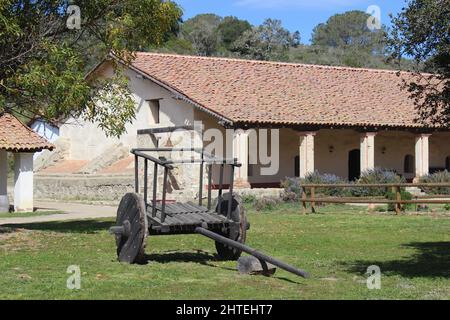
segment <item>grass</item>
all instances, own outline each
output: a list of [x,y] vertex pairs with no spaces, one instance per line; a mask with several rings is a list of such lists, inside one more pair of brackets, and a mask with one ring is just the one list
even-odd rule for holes
[[[116,262],[114,239],[107,231],[114,220],[92,220],[73,222],[58,222],[8,226],[0,229],[0,299],[450,299],[450,220],[448,215],[413,215],[397,216],[386,213],[367,213],[362,207],[330,206],[321,208],[319,214],[300,215],[298,206],[283,204],[268,212],[262,213],[248,212],[251,223],[247,244],[310,272],[312,279],[304,279],[278,269],[274,277],[238,275],[235,262],[217,260],[215,254],[214,242],[197,235],[149,237],[147,247],[148,263],[144,265],[127,265]],[[381,290],[367,290],[365,270],[371,265],[378,265],[382,270]],[[81,289],[72,291],[66,288],[68,265],[78,265],[82,269]]]
[[44,216],[58,214],[64,214],[64,212],[60,211],[39,211],[35,212],[16,212],[4,213],[0,213],[0,219],[7,218],[31,217]]

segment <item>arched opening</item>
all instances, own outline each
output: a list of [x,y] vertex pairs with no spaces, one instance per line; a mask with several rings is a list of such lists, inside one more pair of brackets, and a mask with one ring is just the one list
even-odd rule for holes
[[360,158],[360,150],[358,149],[354,149],[349,152],[348,163],[348,167],[349,179],[350,181],[354,181],[360,178],[361,173],[360,164],[361,159]]
[[448,156],[447,158],[446,156],[445,165],[446,170],[450,172],[450,156]]
[[294,160],[294,167],[295,177],[299,177],[300,175],[300,157],[298,156],[296,156]]
[[415,169],[415,160],[413,155],[408,154],[408,155],[405,156],[404,161],[404,170],[403,170],[405,174],[413,174]]

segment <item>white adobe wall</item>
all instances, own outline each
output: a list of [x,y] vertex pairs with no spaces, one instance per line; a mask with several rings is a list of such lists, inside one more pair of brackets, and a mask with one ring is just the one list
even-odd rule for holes
[[[137,111],[135,120],[126,126],[127,132],[118,139],[116,138],[107,137],[97,125],[78,119],[70,119],[60,129],[60,137],[69,139],[71,143],[69,160],[91,160],[102,154],[106,150],[112,146],[121,143],[130,149],[136,147],[136,134],[138,129],[145,129],[156,126],[150,111],[150,107],[147,100],[160,99],[160,126],[189,125],[193,123],[194,113],[193,106],[183,101],[174,99],[172,94],[167,90],[159,86],[148,80],[143,79],[134,71],[128,69],[127,73],[130,78],[130,85],[136,104]],[[100,71],[101,76],[106,77],[111,76],[113,71],[111,65],[104,65]]]
[[[223,143],[224,145],[224,150],[217,150],[216,157],[225,157],[226,140],[225,139],[226,135],[226,131],[224,127],[218,124],[218,120],[212,116],[205,113],[195,108],[194,115],[195,121],[201,121],[204,126],[204,131],[211,129],[217,129],[221,132],[224,139]],[[213,175],[212,176],[213,184],[219,184],[219,165],[214,165]],[[229,166],[225,166],[224,175],[224,183],[228,185],[229,181],[230,173]],[[205,143],[206,146],[209,143]]]
[[[321,130],[317,133],[315,143],[315,168],[322,173],[333,173],[339,176],[348,178],[348,155],[351,150],[356,149],[360,149],[360,133],[353,130],[346,130],[338,129],[330,130]],[[415,156],[415,134],[410,132],[398,131],[380,131],[375,137],[375,167],[379,167],[394,170],[398,173],[410,179],[414,178],[414,173],[408,174],[404,172],[404,160],[406,155],[410,155]],[[440,132],[433,134],[430,138],[430,167],[445,168],[445,158],[450,155],[450,132]],[[334,152],[330,153],[330,146],[333,146]]]
[[375,166],[394,170],[405,177],[411,179],[415,177],[415,172],[411,173],[404,173],[404,161],[406,156],[409,155],[415,156],[415,134],[408,132],[402,132],[396,131],[392,132],[384,131],[379,133],[375,138]]
[[[279,150],[280,156],[279,165],[279,169],[277,174],[272,176],[260,176],[261,165],[252,165],[253,176],[249,176],[249,183],[278,183],[283,180],[287,177],[293,177],[295,174],[295,157],[299,155],[299,137],[293,130],[289,129],[280,129],[279,133],[280,141],[280,146]],[[268,151],[271,147],[269,144]]]
[[432,135],[429,139],[430,145],[430,167],[445,168],[445,161],[446,157],[450,157],[450,132],[439,132],[441,133],[436,133]]

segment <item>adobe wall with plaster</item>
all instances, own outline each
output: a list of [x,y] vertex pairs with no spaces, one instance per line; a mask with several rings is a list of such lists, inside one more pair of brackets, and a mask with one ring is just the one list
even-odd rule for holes
[[[80,119],[71,119],[60,128],[60,137],[70,140],[69,158],[72,160],[91,160],[99,156],[109,148],[120,142],[126,147],[130,149],[137,147],[137,130],[142,129],[147,129],[156,125],[152,115],[148,100],[160,99],[160,126],[191,125],[193,120],[193,107],[185,102],[175,99],[172,93],[148,80],[139,77],[137,73],[129,69],[127,73],[130,79],[130,86],[136,105],[136,118],[133,122],[126,125],[126,133],[118,139],[113,137],[107,137],[101,129],[94,123],[87,122]],[[110,65],[105,65],[100,71],[103,77],[107,77],[111,75],[113,70]]]

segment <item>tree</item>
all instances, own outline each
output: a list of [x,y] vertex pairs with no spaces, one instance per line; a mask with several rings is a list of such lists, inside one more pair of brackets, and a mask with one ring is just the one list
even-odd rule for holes
[[364,68],[391,69],[395,69],[396,65],[393,63],[387,64],[385,56],[376,55],[366,52],[361,52],[354,49],[347,49],[340,47],[334,47],[311,45],[301,45],[296,48],[291,48],[289,51],[289,61],[310,64],[338,66],[363,67]]
[[188,20],[183,24],[182,28],[182,32],[183,36],[191,42],[193,47],[196,51],[198,55],[205,56],[210,56],[216,53],[220,41],[218,37],[217,29],[221,22],[222,22],[222,18],[214,14],[200,14]]
[[360,11],[351,11],[341,14],[337,14],[329,18],[326,23],[321,23],[314,28],[312,36],[312,45],[325,46],[337,48],[352,49],[355,51],[368,52],[374,54],[382,54],[386,46],[386,31],[384,26],[380,29],[371,31],[367,25],[367,21],[370,15]]
[[[79,16],[76,10],[66,13],[71,1],[57,0],[1,0],[0,8],[0,113],[5,110],[28,117],[38,116],[51,120],[73,116],[96,122],[109,135],[119,135],[124,132],[126,123],[134,118],[135,109],[131,94],[128,88],[128,80],[119,67],[111,79],[86,79],[85,75],[88,68],[111,51],[126,63],[130,63],[133,57],[132,52],[153,45],[161,43],[175,27],[182,14],[181,10],[174,2],[157,0],[80,0],[76,2],[80,9]],[[81,23],[80,28],[71,29],[67,27],[67,22],[79,18]],[[94,60],[90,55],[95,52]]]
[[[411,0],[397,17],[392,19],[392,29],[389,39],[389,46],[393,58],[398,60],[401,68],[400,59],[405,56],[414,58],[415,68],[409,71],[415,72],[414,80],[405,79],[405,89],[409,91],[416,104],[419,114],[417,121],[426,124],[436,124],[450,127],[450,121],[450,4],[450,0]],[[430,74],[423,74],[419,72],[422,64]]]
[[176,35],[171,37],[165,42],[163,47],[154,47],[150,49],[152,50],[156,50],[159,52],[174,53],[178,54],[191,55],[195,55],[196,53],[191,42],[185,38],[182,38]]
[[298,45],[300,41],[300,35],[298,31],[292,34],[282,26],[282,22],[280,20],[266,19],[262,25],[247,31],[234,43],[232,50],[245,57],[260,60],[265,60],[282,59],[287,53],[289,47]]
[[229,16],[224,18],[218,26],[218,31],[223,44],[225,49],[229,50],[234,42],[240,37],[241,37],[244,32],[252,29],[251,24],[245,20],[241,20],[233,16]]

